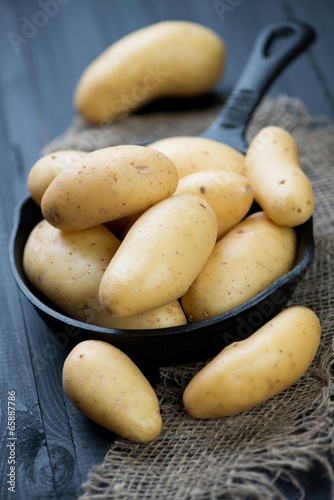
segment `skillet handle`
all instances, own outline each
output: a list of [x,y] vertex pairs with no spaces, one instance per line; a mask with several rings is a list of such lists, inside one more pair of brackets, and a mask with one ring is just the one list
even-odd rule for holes
[[315,39],[315,31],[310,26],[300,22],[290,21],[284,21],[271,24],[261,31],[256,40],[244,69],[220,114],[210,127],[200,135],[227,144],[245,154],[248,148],[245,138],[245,131],[256,107],[271,84],[281,71]]

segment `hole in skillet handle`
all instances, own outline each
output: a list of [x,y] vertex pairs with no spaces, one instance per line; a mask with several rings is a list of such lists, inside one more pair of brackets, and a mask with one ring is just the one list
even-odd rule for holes
[[14,215],[14,222],[9,243],[9,258],[11,270],[19,289],[35,309],[41,318],[56,336],[61,349],[69,349],[79,342],[90,339],[107,341],[127,354],[138,366],[153,385],[159,380],[159,367],[193,362],[210,359],[216,355],[231,342],[242,340],[248,337],[282,310],[293,295],[294,291],[304,276],[312,261],[314,254],[313,225],[312,219],[296,228],[298,239],[298,252],[295,265],[293,269],[251,300],[223,314],[195,323],[157,330],[124,330],[104,328],[78,321],[68,317],[54,306],[50,301],[33,287],[26,278],[22,265],[24,248],[30,232],[42,218],[41,210],[29,196],[17,205]]
[[290,42],[290,38],[294,36],[295,32],[289,27],[284,27],[279,29],[268,39],[267,43],[264,47],[263,53],[264,57],[269,57],[277,51],[281,50]]

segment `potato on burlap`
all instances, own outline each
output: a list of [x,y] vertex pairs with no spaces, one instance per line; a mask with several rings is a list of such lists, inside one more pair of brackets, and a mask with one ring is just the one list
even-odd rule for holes
[[247,339],[231,344],[225,348],[201,370],[196,374],[184,391],[183,400],[188,413],[197,418],[207,418],[222,417],[236,414],[253,407],[267,400],[295,383],[308,369],[319,347],[321,331],[319,319],[313,311],[303,306],[293,306],[281,312]]

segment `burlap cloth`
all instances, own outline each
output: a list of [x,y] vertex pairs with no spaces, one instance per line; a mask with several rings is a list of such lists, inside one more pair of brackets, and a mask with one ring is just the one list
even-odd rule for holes
[[[290,302],[312,308],[320,318],[322,326],[322,341],[317,355],[307,373],[293,386],[260,406],[233,417],[208,420],[197,420],[188,416],[182,405],[182,394],[187,383],[203,363],[185,366],[165,367],[160,369],[160,381],[156,388],[160,403],[164,425],[160,436],[150,444],[135,444],[118,437],[111,443],[103,464],[93,466],[82,488],[80,499],[155,500],[272,499],[287,498],[278,485],[289,484],[297,498],[303,498],[305,492],[298,471],[311,471],[314,463],[320,463],[333,487],[334,477],[331,462],[334,435],[333,372],[334,294],[332,294],[334,266],[334,219],[332,198],[334,191],[334,128],[328,120],[320,117],[311,117],[300,101],[282,96],[275,100],[267,99],[259,108],[248,130],[249,140],[262,127],[270,124],[284,127],[293,135],[299,147],[301,164],[313,184],[316,198],[314,221],[316,248],[314,261]],[[206,108],[184,111],[156,112],[134,115],[102,129],[91,129],[78,119],[64,135],[47,146],[43,153],[69,148],[91,150],[111,145],[136,142],[144,139],[180,135],[197,135],[209,125],[220,109],[220,104],[213,104]]]

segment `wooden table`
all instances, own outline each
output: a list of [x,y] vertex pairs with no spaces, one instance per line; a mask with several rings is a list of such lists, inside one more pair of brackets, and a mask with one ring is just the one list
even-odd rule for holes
[[[1,311],[0,349],[1,357],[1,434],[0,497],[30,500],[75,499],[92,465],[102,462],[112,436],[89,421],[72,406],[64,395],[61,382],[62,365],[67,352],[58,342],[17,288],[10,271],[7,252],[14,207],[27,193],[26,180],[30,168],[39,157],[42,147],[67,129],[75,116],[72,104],[73,91],[84,68],[107,46],[129,32],[155,22],[170,19],[183,19],[205,24],[221,34],[227,44],[229,57],[226,75],[218,89],[228,94],[240,73],[256,34],[266,23],[287,18],[297,18],[311,24],[319,34],[313,46],[284,73],[270,91],[271,96],[282,94],[301,98],[311,114],[322,114],[334,121],[334,79],[333,46],[334,1],[320,0],[316,3],[309,0],[235,1],[197,0],[101,0],[97,2],[86,0],[54,0],[24,1],[2,0],[0,7],[0,85],[1,217],[0,221],[1,277],[0,303]],[[310,490],[310,498],[326,498],[324,490]],[[12,436],[7,425],[7,413],[15,423],[15,430]],[[10,459],[15,459],[15,471],[10,469]],[[13,484],[16,494],[8,490]]]

